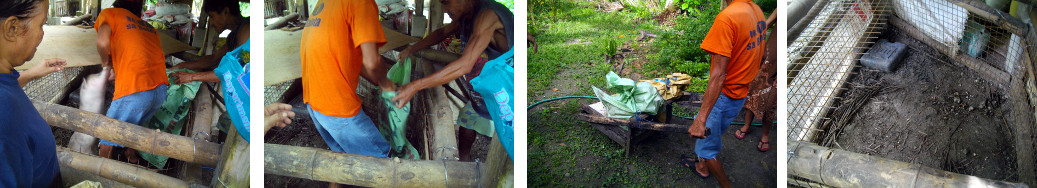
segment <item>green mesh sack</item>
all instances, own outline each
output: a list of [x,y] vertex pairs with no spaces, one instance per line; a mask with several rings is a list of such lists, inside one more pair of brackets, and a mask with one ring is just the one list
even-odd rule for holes
[[[382,134],[389,142],[391,146],[391,156],[395,156],[407,159],[420,159],[418,151],[406,138],[406,121],[410,111],[410,105],[409,103],[402,108],[397,108],[394,104],[391,99],[396,96],[397,92],[387,91],[383,91],[380,96],[384,104],[388,110],[389,128],[379,126],[379,129]],[[412,63],[410,59],[408,58],[392,66],[387,75],[390,80],[399,85],[404,85],[410,82]]]
[[[198,92],[201,82],[197,81],[184,84],[175,84],[176,77],[169,76],[169,81],[170,85],[167,90],[167,96],[160,109],[147,121],[142,126],[151,129],[156,129],[170,134],[180,135],[184,125],[184,121],[190,110],[192,102]],[[164,168],[169,157],[138,151],[141,157],[158,168]],[[195,72],[187,69],[179,69],[167,71],[167,75],[177,72],[182,72],[193,73]]]
[[639,82],[626,78],[621,78],[615,72],[610,72],[606,75],[608,92],[616,93],[611,95],[600,89],[592,86],[595,94],[601,101],[604,105],[606,109],[606,116],[612,118],[627,119],[638,113],[653,115],[657,113],[658,109],[664,104],[663,100],[657,89],[647,82]]

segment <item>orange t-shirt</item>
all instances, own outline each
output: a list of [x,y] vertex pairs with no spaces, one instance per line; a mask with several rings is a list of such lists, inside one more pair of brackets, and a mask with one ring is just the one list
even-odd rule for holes
[[110,46],[110,52],[113,69],[115,76],[114,86],[115,90],[113,100],[138,92],[152,89],[164,84],[168,84],[168,79],[165,72],[165,59],[157,32],[154,28],[126,9],[116,8],[109,8],[101,11],[95,24],[95,30],[106,23],[111,29]]
[[302,64],[302,76],[304,100],[315,110],[328,116],[351,117],[359,113],[361,106],[361,100],[357,94],[356,90],[363,66],[360,44],[374,41],[380,48],[386,41],[379,19],[377,6],[373,0],[320,0],[316,5],[303,31],[300,52]]
[[764,35],[766,27],[765,17],[759,7],[749,0],[735,0],[717,15],[714,23],[700,47],[707,51],[730,58],[726,71],[727,75],[723,85],[722,93],[734,99],[744,98],[748,93],[748,85],[756,76],[759,70],[760,60],[764,53]]

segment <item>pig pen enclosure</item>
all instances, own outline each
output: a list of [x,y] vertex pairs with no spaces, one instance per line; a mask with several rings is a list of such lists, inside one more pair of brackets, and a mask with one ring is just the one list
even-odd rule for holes
[[[806,18],[790,27],[788,82],[788,184],[802,187],[843,186],[960,186],[967,185],[1036,186],[1034,142],[1035,97],[1033,61],[1037,58],[1034,47],[1037,37],[1030,22],[1032,2],[1014,3],[1010,6],[996,8],[979,1],[905,0],[819,0],[811,7],[791,10],[805,12]],[[886,71],[868,67],[858,63],[880,39],[905,45],[903,56]]]
[[[495,134],[490,136],[474,133],[468,135],[459,128],[460,116],[466,104],[478,105],[483,101],[475,96],[464,77],[443,85],[417,92],[412,100],[404,124],[405,139],[417,152],[402,154],[391,151],[390,158],[379,158],[352,154],[332,152],[316,129],[304,102],[300,45],[302,30],[317,1],[272,0],[266,2],[264,39],[266,48],[264,78],[264,104],[283,103],[292,105],[295,116],[290,124],[283,128],[272,128],[264,137],[264,187],[325,187],[330,182],[355,186],[378,187],[511,187],[513,163]],[[394,11],[395,8],[380,12],[386,43],[377,49],[384,64],[396,65],[398,52],[425,34],[443,26],[445,18],[440,1],[397,1],[379,1],[379,5],[401,5],[414,8],[403,11]],[[446,45],[436,45],[431,48],[416,52],[409,72],[411,80],[416,80],[431,74],[460,57],[459,50],[451,49]],[[390,130],[392,118],[402,118],[388,113],[392,111],[380,97],[382,90],[361,78],[355,91],[362,100],[362,109],[381,130]],[[462,146],[465,141],[472,142],[470,150]],[[309,86],[319,90],[323,85]],[[417,157],[409,160],[410,154]]]
[[[179,115],[167,122],[156,117],[152,123],[166,125],[167,129],[155,130],[105,117],[105,113],[113,100],[113,81],[87,82],[87,78],[102,71],[100,56],[96,47],[97,34],[92,27],[96,13],[105,8],[111,8],[111,1],[89,0],[52,0],[47,23],[43,28],[45,34],[34,55],[34,59],[14,69],[22,72],[50,58],[60,58],[68,61],[64,69],[30,81],[22,88],[43,118],[51,127],[57,147],[57,156],[64,188],[90,181],[105,187],[245,187],[248,183],[248,143],[239,135],[229,119],[220,117],[226,113],[220,84],[197,83],[197,89],[185,89],[183,101],[174,102]],[[210,54],[225,40],[219,37],[221,32],[207,27],[207,15],[191,16],[191,10],[200,11],[201,1],[166,0],[145,2],[144,9],[151,10],[143,18],[157,31],[167,67],[186,61],[195,60],[205,54]],[[112,159],[97,157],[96,137],[151,154],[138,153],[140,160],[132,164],[124,154],[125,149],[115,149]],[[75,133],[93,136],[85,140],[75,141]],[[178,131],[173,131],[172,124],[179,124]]]

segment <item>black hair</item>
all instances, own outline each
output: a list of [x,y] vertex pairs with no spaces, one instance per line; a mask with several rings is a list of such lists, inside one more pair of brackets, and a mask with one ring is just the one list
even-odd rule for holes
[[225,9],[223,8],[228,8],[231,15],[241,16],[241,12],[240,8],[239,1],[235,0],[204,0],[202,9],[203,13],[214,12],[219,13]]
[[141,15],[143,7],[143,1],[145,0],[117,0],[111,5],[115,8],[122,8],[127,10],[139,17],[141,17]]
[[29,18],[38,4],[44,0],[0,0],[0,19],[5,19],[12,16],[21,19]]

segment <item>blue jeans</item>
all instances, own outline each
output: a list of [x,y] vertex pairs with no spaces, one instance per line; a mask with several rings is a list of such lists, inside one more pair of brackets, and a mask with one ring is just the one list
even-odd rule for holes
[[740,99],[733,99],[721,93],[707,118],[705,126],[711,130],[710,135],[702,139],[697,139],[695,146],[695,153],[700,157],[707,159],[715,159],[722,148],[721,137],[739,112],[744,104],[746,98]]
[[307,103],[307,108],[318,132],[332,151],[378,157],[388,157],[390,150],[390,145],[381,134],[370,118],[362,111],[352,117],[344,117],[328,116],[314,110]]
[[[150,90],[142,91],[127,95],[113,101],[112,102],[106,114],[108,117],[133,124],[138,125],[145,123],[160,109],[163,102],[166,100],[168,85],[164,84]],[[120,147],[126,147],[103,139],[101,138],[99,144]]]

